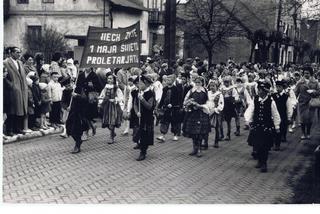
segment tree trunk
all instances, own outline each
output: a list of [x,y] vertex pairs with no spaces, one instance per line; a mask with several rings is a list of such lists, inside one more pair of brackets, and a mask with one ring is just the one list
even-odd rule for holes
[[208,59],[209,69],[211,67],[213,63],[212,64],[213,52],[212,48],[206,48],[208,55]]
[[252,62],[253,54],[255,47],[256,43],[253,41],[251,41],[251,49],[250,53],[249,62],[253,63]]

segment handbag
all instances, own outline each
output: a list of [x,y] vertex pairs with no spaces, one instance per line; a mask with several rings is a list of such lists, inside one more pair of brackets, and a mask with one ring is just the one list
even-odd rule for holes
[[311,98],[311,100],[309,102],[309,107],[314,108],[320,108],[320,97],[315,97],[317,98]]

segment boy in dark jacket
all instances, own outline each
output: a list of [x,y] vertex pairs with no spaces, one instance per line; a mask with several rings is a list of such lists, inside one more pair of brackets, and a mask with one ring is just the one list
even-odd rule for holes
[[162,97],[158,106],[158,109],[163,112],[163,115],[160,121],[160,131],[162,135],[156,138],[161,142],[165,142],[165,136],[168,132],[169,127],[171,124],[171,131],[174,135],[173,140],[176,141],[178,140],[178,135],[180,134],[181,124],[181,117],[180,113],[182,108],[183,99],[182,101],[183,94],[182,96],[182,90],[175,84],[174,83],[175,76],[172,74],[167,77],[167,86],[164,87]]

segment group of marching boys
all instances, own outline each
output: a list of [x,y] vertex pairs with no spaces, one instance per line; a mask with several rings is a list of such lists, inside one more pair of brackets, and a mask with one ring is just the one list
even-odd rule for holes
[[[105,86],[98,97],[98,107],[102,120],[102,127],[110,130],[110,144],[115,142],[115,129],[120,127],[121,123],[126,127],[123,135],[127,135],[129,128],[133,130],[132,139],[135,144],[134,149],[140,149],[140,154],[137,161],[145,160],[148,147],[154,144],[154,126],[159,124],[161,135],[156,137],[159,143],[165,143],[168,137],[169,128],[173,135],[173,141],[178,141],[181,135],[192,139],[193,148],[190,156],[202,157],[202,150],[207,150],[209,145],[209,133],[214,133],[213,147],[219,148],[219,141],[230,141],[232,137],[231,132],[232,117],[235,119],[235,136],[239,136],[241,131],[240,118],[244,117],[245,123],[244,130],[250,130],[247,143],[253,147],[252,155],[258,162],[256,166],[263,172],[267,172],[267,163],[269,150],[273,147],[275,151],[279,151],[281,143],[286,141],[287,130],[292,131],[297,112],[297,99],[293,90],[301,74],[300,72],[291,72],[280,71],[276,73],[262,67],[237,67],[233,64],[225,65],[214,70],[208,75],[209,71],[202,73],[192,67],[181,64],[174,69],[167,68],[158,70],[153,69],[148,63],[140,69],[136,68],[125,72],[127,80],[124,87],[119,88],[118,77],[114,72],[108,72]],[[72,105],[66,125],[68,132],[76,141],[76,146],[72,153],[80,152],[82,130],[86,130],[86,128],[79,129],[78,125],[84,123],[82,119],[84,102],[80,94],[73,93]]]

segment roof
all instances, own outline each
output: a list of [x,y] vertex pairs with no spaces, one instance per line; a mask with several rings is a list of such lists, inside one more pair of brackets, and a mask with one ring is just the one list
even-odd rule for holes
[[148,11],[148,9],[147,8],[143,6],[143,3],[137,0],[111,0],[111,2],[115,5],[119,6],[133,9],[143,11]]

